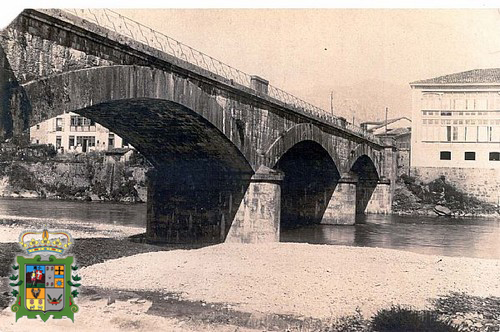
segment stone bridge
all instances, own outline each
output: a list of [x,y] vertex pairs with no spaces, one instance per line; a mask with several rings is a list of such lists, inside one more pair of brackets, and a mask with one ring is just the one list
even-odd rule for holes
[[4,139],[23,134],[31,125],[66,112],[75,112],[102,124],[128,141],[154,165],[154,170],[148,174],[148,197],[147,236],[150,241],[189,243],[279,241],[280,228],[318,223],[353,225],[357,213],[390,213],[395,170],[394,148],[391,142],[381,142],[358,128],[270,85],[262,78],[245,74],[167,37],[109,11],[96,12],[49,10],[24,10],[0,35],[0,132]]

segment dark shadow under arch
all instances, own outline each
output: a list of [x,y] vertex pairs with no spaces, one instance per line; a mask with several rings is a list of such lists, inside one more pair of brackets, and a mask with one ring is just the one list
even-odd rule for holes
[[282,185],[281,196],[281,224],[282,228],[291,228],[320,223],[340,177],[338,169],[326,150],[319,143],[312,141],[302,141],[294,146],[285,153],[277,163],[275,168],[283,172],[285,176]]
[[335,148],[333,148],[330,134],[326,134],[317,126],[310,123],[298,123],[284,132],[270,144],[264,153],[264,159],[267,166],[271,168],[274,168],[278,162],[284,155],[297,144],[306,141],[312,141],[323,148],[325,152],[327,152],[330,158],[339,168],[341,163]]
[[356,190],[356,214],[359,215],[364,214],[367,206],[380,179],[379,175],[375,166],[371,158],[366,155],[362,155],[356,160],[351,168],[350,172],[352,177],[357,179]]
[[102,103],[74,111],[101,124],[122,137],[140,151],[155,167],[155,171],[150,174],[150,183],[148,197],[148,232],[158,240],[172,243],[181,242],[194,242],[211,243],[224,241],[253,173],[252,167],[236,146],[212,124],[197,113],[183,106],[168,100],[137,98]]

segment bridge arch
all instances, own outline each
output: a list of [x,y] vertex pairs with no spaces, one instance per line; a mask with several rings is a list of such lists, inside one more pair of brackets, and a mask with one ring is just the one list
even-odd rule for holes
[[[382,169],[380,151],[375,150],[365,143],[360,144],[356,145],[356,147],[350,151],[349,155],[344,164],[344,169],[348,172],[350,172],[355,164],[361,157],[365,156],[369,158],[374,167],[377,172],[378,177],[380,177],[384,174]],[[347,172],[346,176],[350,175]]]
[[27,83],[23,87],[31,106],[30,125],[65,112],[74,112],[98,122],[124,138],[156,166],[149,176],[148,197],[148,233],[150,239],[171,242],[222,242],[226,237],[247,189],[254,171],[247,157],[240,148],[245,144],[239,135],[231,135],[224,122],[222,106],[204,88],[179,79],[178,83],[166,73],[148,68],[128,66],[107,67],[87,69],[63,74]]
[[313,141],[322,147],[328,154],[336,166],[337,167],[341,167],[340,158],[330,144],[331,140],[331,135],[327,135],[318,127],[310,123],[300,123],[293,126],[284,132],[276,139],[271,143],[264,153],[264,162],[269,168],[274,168],[280,159],[292,148],[297,144],[304,141]]
[[[21,87],[28,101],[30,117],[29,126],[66,112],[75,112],[93,119],[98,122],[117,132],[121,136],[128,139],[129,131],[115,128],[109,124],[118,118],[123,118],[124,113],[114,110],[116,119],[108,119],[105,113],[98,111],[107,107],[111,109],[131,103],[135,105],[137,109],[157,109],[158,118],[162,118],[170,113],[175,114],[172,110],[190,110],[193,118],[197,115],[198,120],[212,126],[220,134],[224,136],[245,158],[249,164],[255,153],[245,144],[238,122],[225,120],[224,101],[217,100],[213,93],[213,87],[199,83],[195,84],[187,77],[181,78],[169,72],[147,67],[118,65],[118,66],[95,67],[68,72],[25,83]],[[146,155],[154,160],[146,151],[141,151]],[[164,112],[158,112],[160,107],[164,107]],[[141,143],[135,142],[138,148]],[[183,126],[180,122],[176,126]]]
[[313,140],[302,140],[286,150],[286,151],[274,165],[274,169],[278,170],[285,174],[281,188],[281,228],[293,228],[313,224],[320,224],[340,178],[340,173],[335,162],[323,145]]

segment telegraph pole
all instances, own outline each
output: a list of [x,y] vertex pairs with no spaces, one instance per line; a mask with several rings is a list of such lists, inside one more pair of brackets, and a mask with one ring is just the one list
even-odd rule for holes
[[330,96],[330,100],[331,112],[333,116],[334,114],[334,100],[333,91],[331,91]]
[[386,107],[385,110],[385,133],[387,136],[387,129],[388,113],[388,107]]

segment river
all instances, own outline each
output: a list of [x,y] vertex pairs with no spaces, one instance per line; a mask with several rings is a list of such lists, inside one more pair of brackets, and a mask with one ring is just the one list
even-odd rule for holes
[[[360,217],[356,226],[342,226],[316,225],[283,231],[281,235],[281,241],[288,242],[300,242],[320,244],[358,246],[388,248],[426,254],[496,259],[500,259],[500,217],[494,218],[459,218],[371,215]],[[146,204],[126,204],[71,201],[34,200],[26,199],[0,199],[0,218],[8,219],[10,217],[36,219],[54,219],[95,223],[114,224],[129,226],[145,227],[146,213]]]

